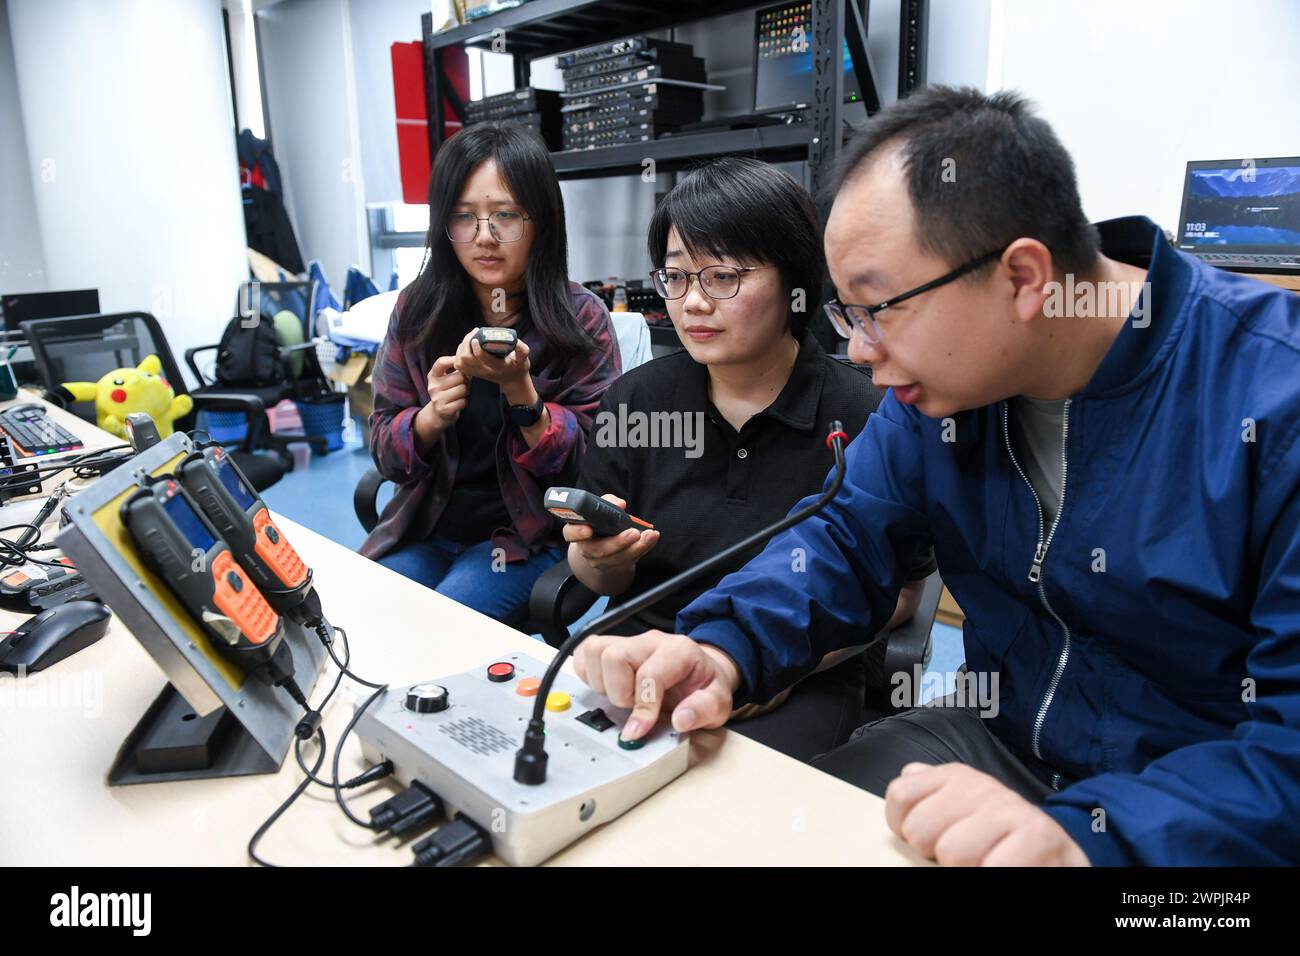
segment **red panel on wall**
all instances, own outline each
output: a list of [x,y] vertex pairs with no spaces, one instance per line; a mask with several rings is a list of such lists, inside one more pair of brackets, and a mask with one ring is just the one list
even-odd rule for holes
[[[428,124],[422,43],[418,42],[394,43],[391,48],[399,164],[404,203],[423,204],[427,202],[428,180],[431,166],[428,139]],[[441,53],[444,74],[462,103],[469,99],[468,59],[464,47],[447,47]],[[461,117],[448,98],[443,97],[444,140],[462,128]]]

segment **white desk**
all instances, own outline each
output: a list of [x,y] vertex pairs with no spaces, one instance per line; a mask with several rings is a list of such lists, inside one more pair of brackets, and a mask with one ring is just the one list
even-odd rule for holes
[[[0,864],[99,865],[247,865],[245,847],[253,832],[302,778],[291,753],[278,774],[109,788],[104,781],[115,752],[165,683],[162,673],[115,617],[105,638],[90,648],[21,682],[0,676]],[[553,858],[555,865],[901,865],[923,862],[884,825],[882,800],[736,734],[714,730],[693,735],[690,771],[640,805]],[[368,680],[398,685],[466,670],[517,650],[546,660],[550,648],[399,576],[284,518],[276,520],[314,570],[326,613],[352,639],[352,670]],[[381,838],[346,821],[326,789],[312,785],[258,845],[261,856],[280,865],[405,865],[411,861],[409,845]],[[331,749],[365,690],[345,684],[327,710],[324,727]],[[395,790],[385,781],[349,794],[359,815]],[[339,772],[345,778],[363,770],[358,742],[349,739]],[[334,677],[329,663],[311,698],[318,701]],[[0,628],[12,628],[23,616],[0,611]],[[81,436],[92,427],[58,419]]]

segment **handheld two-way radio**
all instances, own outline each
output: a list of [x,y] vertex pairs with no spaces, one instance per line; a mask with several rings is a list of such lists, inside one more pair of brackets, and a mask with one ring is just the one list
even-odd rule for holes
[[514,351],[519,336],[514,328],[487,326],[479,328],[475,336],[483,350],[496,357],[504,357],[510,355]]
[[323,626],[322,608],[312,585],[312,572],[274,522],[266,505],[229,455],[220,446],[210,446],[190,453],[177,467],[176,476],[197,505],[227,543],[235,559],[278,612],[306,626],[319,629]]
[[632,515],[608,501],[592,493],[581,489],[557,486],[548,488],[544,496],[544,505],[549,512],[567,523],[591,525],[595,537],[615,536],[631,528],[642,530],[653,530],[653,524]]
[[[166,476],[139,489],[122,505],[120,515],[144,564],[164,581],[217,651],[246,674],[273,686],[283,687],[312,717],[316,716],[296,683],[291,650],[285,641],[283,621],[235,559],[229,546],[174,477]],[[315,732],[314,726],[301,732],[309,736]]]

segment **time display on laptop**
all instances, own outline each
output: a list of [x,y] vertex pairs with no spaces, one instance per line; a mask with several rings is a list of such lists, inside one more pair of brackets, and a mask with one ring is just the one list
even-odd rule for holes
[[1300,248],[1300,160],[1235,160],[1218,163],[1189,163],[1179,235],[1179,247],[1189,251],[1205,252],[1210,247],[1247,252],[1288,252]]

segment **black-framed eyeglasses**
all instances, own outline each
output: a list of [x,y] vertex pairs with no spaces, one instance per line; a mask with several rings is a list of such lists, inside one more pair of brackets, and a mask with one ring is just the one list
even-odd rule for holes
[[883,334],[876,320],[877,313],[906,300],[949,283],[1000,257],[1003,252],[995,251],[976,258],[937,278],[875,305],[843,304],[836,300],[825,303],[824,310],[833,327],[842,338],[849,339],[855,327],[860,330],[870,344],[878,344],[883,341]]
[[650,273],[656,292],[666,300],[680,299],[687,294],[691,278],[695,277],[706,294],[712,299],[725,299],[733,297],[738,293],[742,275],[759,270],[766,267],[739,267],[720,264],[707,266],[697,272],[688,272],[680,268],[666,267],[654,270]]
[[475,241],[478,235],[480,222],[488,222],[491,235],[499,242],[515,242],[523,237],[524,222],[529,221],[529,217],[517,211],[509,210],[498,210],[485,217],[478,217],[469,212],[453,213],[448,219],[446,226],[446,233],[451,242],[466,243]]

